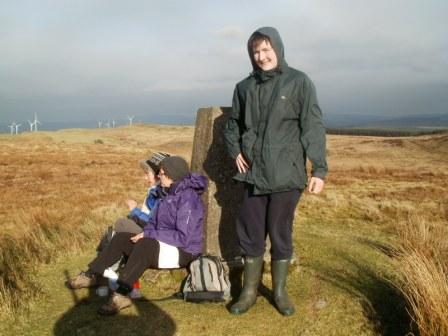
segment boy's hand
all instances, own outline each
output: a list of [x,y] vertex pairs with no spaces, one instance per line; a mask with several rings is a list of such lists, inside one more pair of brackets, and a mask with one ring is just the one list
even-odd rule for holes
[[142,238],[143,238],[144,233],[142,232],[130,238],[130,240],[134,243],[135,243]]
[[239,172],[239,173],[243,173],[247,171],[249,167],[249,165],[241,153],[239,153],[235,160],[237,168]]
[[317,177],[311,177],[310,181],[309,182],[308,190],[309,192],[314,194],[318,194],[323,190],[324,186],[324,180],[321,179]]
[[135,200],[129,199],[124,202],[127,204],[127,205],[130,211],[131,211],[135,208],[137,207],[137,202]]

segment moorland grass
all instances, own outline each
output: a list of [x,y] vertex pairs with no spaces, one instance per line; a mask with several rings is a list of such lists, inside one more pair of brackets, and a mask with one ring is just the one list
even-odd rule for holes
[[403,279],[398,285],[409,303],[413,319],[417,325],[421,336],[440,335],[448,335],[448,307],[446,303],[448,299],[448,242],[446,238],[448,236],[447,217],[442,218],[438,221],[429,221],[417,216],[409,216],[407,220],[403,220],[397,227],[399,238],[399,249],[398,259],[400,271],[403,275]]
[[[32,298],[39,294],[39,286],[35,285],[33,275],[39,265],[50,263],[58,256],[68,251],[79,251],[92,241],[96,241],[108,225],[112,225],[117,218],[126,214],[126,209],[123,201],[127,198],[141,199],[146,190],[138,163],[142,159],[159,148],[141,145],[142,140],[149,144],[155,136],[162,143],[169,145],[174,133],[180,133],[176,138],[182,144],[170,146],[177,148],[177,154],[189,157],[191,148],[185,147],[185,143],[192,141],[192,127],[152,126],[142,127],[120,128],[109,130],[73,130],[53,132],[24,133],[19,136],[0,136],[2,147],[0,154],[0,188],[5,192],[0,193],[0,220],[2,227],[0,234],[0,316],[15,316],[18,311],[25,309]],[[102,144],[94,141],[100,137],[104,140]],[[134,136],[129,138],[130,130]]]
[[[142,334],[167,335],[206,335],[210,334],[267,335],[398,335],[410,333],[425,335],[447,335],[447,313],[444,303],[448,301],[446,266],[448,262],[446,239],[448,172],[448,137],[444,135],[396,139],[343,136],[329,136],[328,146],[330,171],[325,192],[318,197],[305,195],[301,201],[295,221],[294,238],[299,264],[290,274],[289,291],[298,308],[295,316],[287,319],[278,315],[270,302],[270,275],[264,275],[258,304],[246,315],[236,318],[227,313],[226,304],[194,305],[176,301],[143,301],[114,319],[99,319],[95,312],[101,300],[90,291],[71,292],[64,287],[63,280],[79,271],[94,254],[95,243],[104,228],[127,211],[121,204],[125,195],[138,199],[145,187],[140,183],[136,162],[150,150],[163,150],[190,157],[193,128],[163,126],[150,126],[97,132],[91,130],[85,142],[84,131],[41,133],[37,139],[32,134],[11,138],[1,137],[0,165],[1,187],[9,192],[0,194],[0,218],[4,226],[0,239],[0,293],[3,334],[127,334]],[[143,290],[147,299],[163,297],[178,289],[178,280],[162,275],[158,281],[144,283]],[[145,147],[157,137],[158,145]],[[16,211],[27,204],[27,211]]]
[[[112,318],[99,317],[96,311],[104,300],[95,295],[94,291],[86,289],[73,292],[64,287],[64,280],[80,271],[95,254],[93,243],[83,252],[69,254],[42,268],[36,275],[36,280],[42,284],[42,293],[31,305],[27,314],[17,320],[10,330],[11,334],[21,332],[30,335],[76,335],[82,333],[97,335],[124,334],[171,335],[282,335],[396,335],[409,330],[409,317],[406,313],[404,299],[389,281],[394,275],[390,258],[375,246],[386,245],[387,237],[376,224],[365,225],[361,222],[357,223],[359,229],[348,232],[345,222],[308,219],[302,220],[298,218],[295,222],[294,242],[299,258],[299,264],[291,267],[288,288],[291,297],[296,305],[297,313],[289,318],[282,317],[275,309],[271,300],[271,280],[269,272],[264,274],[257,303],[249,313],[236,318],[227,311],[229,303],[203,304],[192,304],[177,300],[157,301],[172,294],[179,289],[180,282],[169,275],[168,271],[163,271],[156,282],[144,281],[143,286],[145,300],[136,302],[133,307]],[[309,203],[299,207],[298,212],[313,204]],[[368,233],[370,238],[370,244],[363,240]],[[320,217],[316,212],[311,217]]]

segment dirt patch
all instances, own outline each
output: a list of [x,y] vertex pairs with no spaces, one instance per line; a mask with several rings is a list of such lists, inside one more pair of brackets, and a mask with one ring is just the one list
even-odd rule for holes
[[389,145],[397,147],[403,147],[404,145],[403,140],[399,139],[390,139],[386,140],[383,140],[383,143],[389,144]]

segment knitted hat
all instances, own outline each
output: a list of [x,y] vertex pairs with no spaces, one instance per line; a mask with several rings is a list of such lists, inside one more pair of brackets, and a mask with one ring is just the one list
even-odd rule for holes
[[176,156],[171,156],[164,159],[163,160],[160,165],[160,168],[164,170],[165,175],[166,175],[174,181],[176,181],[180,180],[184,177],[189,173],[189,168],[187,163],[182,157]]
[[150,170],[156,175],[159,173],[160,168],[160,164],[163,159],[170,156],[168,153],[159,152],[155,152],[149,159],[145,160],[141,160],[140,163],[141,168],[145,170],[145,171]]

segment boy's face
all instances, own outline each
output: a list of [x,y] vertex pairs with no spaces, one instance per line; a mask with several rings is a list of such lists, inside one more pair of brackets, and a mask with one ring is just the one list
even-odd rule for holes
[[255,62],[258,67],[264,71],[268,71],[276,68],[278,64],[277,56],[269,41],[265,40],[259,40],[254,43],[252,47],[253,57]]
[[146,170],[144,173],[144,179],[147,183],[149,187],[151,187],[155,185],[157,181],[156,177],[153,171],[151,170]]

